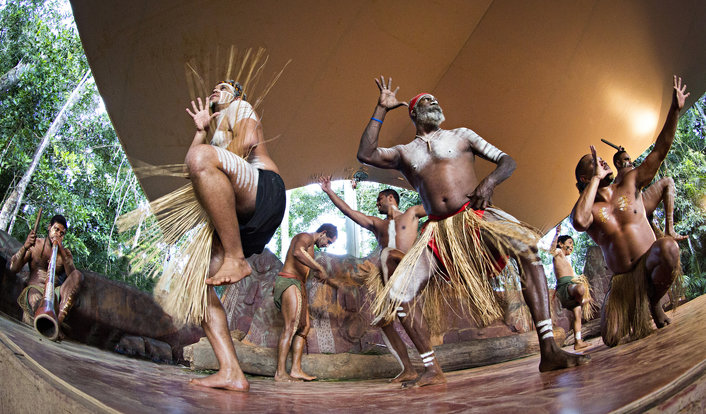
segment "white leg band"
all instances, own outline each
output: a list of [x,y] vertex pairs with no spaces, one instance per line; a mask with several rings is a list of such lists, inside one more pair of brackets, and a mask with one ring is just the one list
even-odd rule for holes
[[428,362],[430,363],[424,363],[424,366],[427,367],[428,367],[433,365],[433,362]]
[[551,319],[547,319],[541,321],[536,324],[536,326],[539,332],[540,339],[544,339],[555,336],[553,334],[552,322]]
[[398,308],[397,306],[397,311],[403,311],[404,310],[403,307],[399,306]]
[[419,356],[423,359],[433,355],[434,353],[433,349],[432,351],[426,352],[428,353],[420,354],[421,355]]
[[428,357],[421,360],[425,363],[428,363],[433,361],[435,358],[435,356],[433,355]]
[[577,341],[582,339],[582,337],[581,332],[575,332],[574,336]]
[[407,314],[403,312],[398,312],[397,315],[398,313],[398,317],[402,318],[407,316]]

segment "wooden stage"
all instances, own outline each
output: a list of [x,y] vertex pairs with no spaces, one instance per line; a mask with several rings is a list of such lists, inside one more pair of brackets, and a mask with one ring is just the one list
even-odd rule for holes
[[196,375],[187,369],[128,358],[72,342],[54,343],[41,339],[28,327],[6,318],[0,319],[0,413],[40,412],[92,412],[157,413],[228,412],[405,412],[592,413],[621,412],[705,412],[706,406],[706,295],[677,308],[676,314],[670,314],[673,324],[642,340],[610,349],[595,339],[587,352],[593,359],[588,365],[549,373],[539,373],[537,356],[495,365],[448,373],[448,384],[415,389],[402,389],[383,380],[275,384],[271,378],[252,377],[250,393],[238,393],[190,386],[187,380]]

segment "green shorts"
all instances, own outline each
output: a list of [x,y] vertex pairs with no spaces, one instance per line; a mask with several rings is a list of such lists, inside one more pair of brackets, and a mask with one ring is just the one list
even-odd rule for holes
[[293,285],[297,287],[301,293],[301,282],[297,279],[292,278],[288,278],[277,275],[275,281],[273,289],[273,297],[276,308],[281,311],[282,297],[283,294],[286,289]]
[[568,290],[569,286],[577,284],[577,283],[573,281],[573,276],[566,276],[558,279],[556,289],[556,294],[560,301],[563,308],[571,310],[577,307],[582,305],[573,298],[570,294]]

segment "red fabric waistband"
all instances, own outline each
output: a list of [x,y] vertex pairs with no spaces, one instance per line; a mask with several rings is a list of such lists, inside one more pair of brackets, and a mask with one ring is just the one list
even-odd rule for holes
[[284,272],[279,272],[278,275],[285,278],[295,279],[299,279],[299,277],[293,274]]
[[[446,215],[440,216],[429,214],[428,216],[430,221],[431,220],[436,221],[440,221],[445,219],[456,215],[465,211],[471,202],[470,200],[464,204],[460,209],[453,213]],[[476,209],[473,210],[478,217],[482,218],[484,214],[485,210],[475,210]]]

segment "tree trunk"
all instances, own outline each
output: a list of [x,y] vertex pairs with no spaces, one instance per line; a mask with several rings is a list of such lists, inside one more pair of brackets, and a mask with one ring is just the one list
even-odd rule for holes
[[7,90],[18,83],[21,76],[33,67],[20,61],[17,65],[1,76],[0,77],[0,92],[4,93]]
[[90,70],[87,70],[85,74],[79,83],[72,92],[45,134],[35,152],[31,163],[25,173],[4,204],[0,213],[0,229],[5,230],[9,233],[13,230],[9,225],[14,219],[18,212],[26,189],[41,158],[52,137],[58,132],[63,125],[67,117],[67,112],[69,108],[75,104],[79,97],[81,92],[90,76]]

